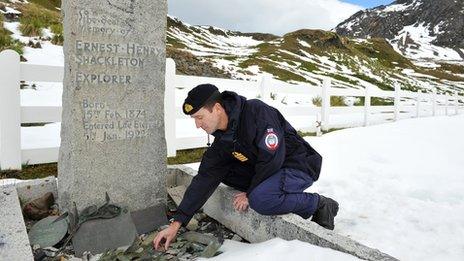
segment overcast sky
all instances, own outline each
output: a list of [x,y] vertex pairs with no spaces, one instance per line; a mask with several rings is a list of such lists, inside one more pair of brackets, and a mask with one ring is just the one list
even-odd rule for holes
[[211,25],[226,29],[244,32],[256,32],[271,33],[280,35],[303,28],[329,30],[335,27],[339,23],[346,19],[359,10],[393,2],[390,0],[286,0],[228,0],[224,1],[216,0],[168,0],[169,14],[178,18],[184,22],[195,25]]

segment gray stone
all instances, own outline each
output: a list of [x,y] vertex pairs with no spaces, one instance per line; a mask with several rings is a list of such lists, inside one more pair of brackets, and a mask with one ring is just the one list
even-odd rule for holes
[[101,195],[107,191],[114,203],[127,206],[133,211],[166,202],[166,144],[164,134],[165,44],[167,5],[166,0],[109,0],[105,1],[83,0],[62,1],[62,10],[64,17],[64,43],[65,69],[63,88],[61,140],[58,174],[59,179],[58,190],[60,207],[67,211],[75,201],[79,210],[91,205],[101,205],[103,201]]
[[[245,239],[253,243],[258,242],[262,242],[277,237],[287,240],[293,240],[295,239],[315,245],[329,248],[350,254],[357,257],[368,260],[398,260],[393,257],[380,251],[361,244],[351,239],[321,227],[315,223],[293,214],[282,215],[278,216],[264,216],[257,213],[251,209],[244,213],[239,213],[235,211],[231,203],[234,194],[239,192],[222,184],[221,184],[206,203],[203,207],[204,213],[216,220]],[[172,180],[183,183],[173,184],[167,184],[170,186],[188,186],[192,179],[198,172],[188,167],[181,165],[169,166],[169,175],[177,175],[182,176]],[[182,194],[179,190],[177,193]]]
[[191,231],[194,231],[198,229],[199,227],[198,221],[194,218],[192,218],[186,226],[187,229]]
[[31,245],[38,245],[42,248],[50,247],[55,245],[63,239],[66,234],[68,230],[68,224],[66,219],[62,219],[56,222],[54,222],[59,216],[50,216],[41,220],[35,224],[30,230],[28,235],[29,237],[29,241]]
[[184,185],[180,185],[182,186],[177,186],[166,189],[169,195],[173,200],[178,207],[182,199],[186,189],[186,186]]
[[80,257],[87,251],[93,254],[99,254],[103,252],[121,247],[126,247],[132,245],[134,239],[137,235],[136,227],[132,220],[129,212],[123,211],[120,216],[109,219],[100,219],[90,220],[82,224],[75,235],[72,240],[76,256]]
[[28,202],[35,199],[40,197],[49,192],[53,193],[54,198],[56,199],[58,195],[56,180],[55,176],[50,176],[45,178],[39,179],[29,180],[15,184],[21,202]]
[[3,244],[0,244],[0,260],[33,260],[32,251],[30,247],[25,224],[23,219],[20,205],[17,192],[14,186],[8,186],[0,189],[0,233],[2,235],[2,240]]
[[232,240],[240,242],[243,240],[240,236],[236,235],[235,235],[230,239]]
[[139,234],[146,234],[153,231],[163,225],[169,224],[167,218],[165,211],[165,206],[162,204],[158,204],[160,205],[150,207],[145,209],[136,211],[131,213],[132,219],[136,227]]

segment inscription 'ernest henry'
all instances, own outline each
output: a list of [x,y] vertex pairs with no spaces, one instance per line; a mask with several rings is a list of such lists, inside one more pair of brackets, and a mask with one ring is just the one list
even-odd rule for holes
[[153,55],[158,56],[160,52],[159,49],[151,46],[135,44],[131,43],[122,44],[116,43],[110,43],[90,42],[78,40],[76,42],[76,50],[79,51],[94,53],[121,53],[130,55],[145,56]]

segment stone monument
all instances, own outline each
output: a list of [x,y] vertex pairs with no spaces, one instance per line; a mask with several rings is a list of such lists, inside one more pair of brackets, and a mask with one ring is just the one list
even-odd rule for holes
[[68,0],[62,2],[62,10],[64,18],[64,36],[65,72],[63,88],[63,108],[61,128],[61,143],[58,168],[58,187],[60,208],[68,211],[75,201],[79,210],[93,204],[102,205],[107,191],[113,203],[127,206],[130,211],[142,210],[155,205],[164,204],[166,200],[166,146],[164,133],[165,43],[167,6],[166,0]]

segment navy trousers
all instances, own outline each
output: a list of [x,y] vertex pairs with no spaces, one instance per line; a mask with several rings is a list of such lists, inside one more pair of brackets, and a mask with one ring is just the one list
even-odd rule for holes
[[307,173],[294,169],[284,168],[258,185],[248,196],[249,204],[250,208],[263,215],[278,215],[292,213],[296,214],[305,219],[307,219],[313,215],[317,208],[319,200],[319,195],[314,193],[308,193],[302,192],[307,188],[312,185],[314,181]]

